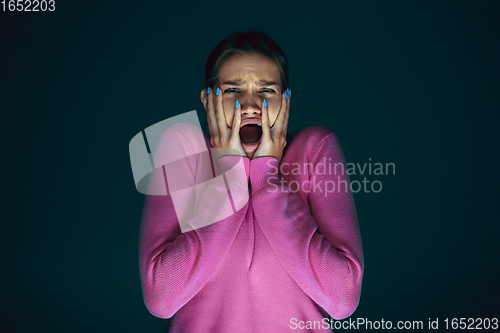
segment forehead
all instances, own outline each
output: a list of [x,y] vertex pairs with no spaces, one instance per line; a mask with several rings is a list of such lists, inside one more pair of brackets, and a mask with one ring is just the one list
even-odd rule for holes
[[223,82],[226,80],[231,80],[244,79],[248,77],[258,80],[274,81],[278,82],[280,78],[279,70],[277,64],[267,56],[257,53],[250,54],[245,53],[233,55],[226,60],[222,65],[219,72],[219,81]]

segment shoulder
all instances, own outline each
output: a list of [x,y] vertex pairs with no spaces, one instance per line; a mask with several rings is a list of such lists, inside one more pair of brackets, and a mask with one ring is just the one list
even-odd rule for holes
[[336,141],[337,137],[332,130],[324,126],[308,126],[310,127],[305,127],[298,130],[294,132],[289,135],[290,141],[291,142],[305,144],[308,146],[311,145],[316,146],[320,144],[327,139],[332,138]]
[[198,153],[207,150],[207,140],[209,143],[209,136],[199,127],[189,123],[176,123],[169,127],[164,131],[162,139],[167,142],[171,145],[176,142],[181,142],[190,153]]
[[305,159],[309,161],[327,156],[335,158],[341,158],[333,156],[341,152],[340,144],[336,135],[332,130],[324,126],[308,126],[300,129],[292,133],[287,136],[287,145],[284,152],[290,158],[294,160],[300,158]]

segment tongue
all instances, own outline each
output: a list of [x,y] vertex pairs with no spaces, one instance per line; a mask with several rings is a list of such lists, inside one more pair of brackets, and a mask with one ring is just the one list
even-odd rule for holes
[[261,136],[262,132],[261,127],[257,125],[251,124],[250,125],[246,125],[240,128],[240,137],[244,144],[245,143],[253,143],[258,142]]

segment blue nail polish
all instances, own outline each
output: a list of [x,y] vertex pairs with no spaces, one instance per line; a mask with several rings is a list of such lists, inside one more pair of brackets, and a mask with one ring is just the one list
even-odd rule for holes
[[239,106],[239,100],[236,100],[235,104],[235,108],[238,108]]
[[288,87],[287,90],[288,94],[290,94],[290,91]]
[[218,96],[220,91],[220,90],[219,86],[216,90],[216,96]]
[[285,98],[288,99],[288,96],[286,91],[285,94]]
[[268,100],[264,99],[264,107],[267,107],[267,101]]
[[208,87],[207,90],[207,95],[209,95],[210,91],[210,87]]

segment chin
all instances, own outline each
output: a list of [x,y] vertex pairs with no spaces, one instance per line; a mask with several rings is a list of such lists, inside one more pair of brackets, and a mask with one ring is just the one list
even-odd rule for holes
[[251,144],[246,144],[242,142],[241,143],[245,152],[246,156],[250,159],[252,159],[253,158],[258,147],[260,143],[260,138],[259,141],[255,143]]

